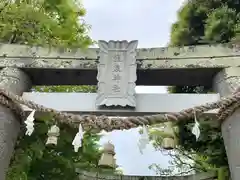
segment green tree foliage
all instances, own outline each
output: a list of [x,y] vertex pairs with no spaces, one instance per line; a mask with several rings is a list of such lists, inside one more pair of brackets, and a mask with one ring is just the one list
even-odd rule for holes
[[[178,20],[172,27],[171,40],[170,44],[175,46],[182,45],[188,45],[207,44],[229,42],[235,39],[239,38],[240,14],[240,2],[235,0],[191,0],[183,7],[182,7],[178,13]],[[219,127],[212,127],[212,125],[206,124],[201,126],[201,131],[202,131],[200,140],[196,142],[194,137],[191,133],[191,125],[184,122],[179,124],[180,145],[186,150],[193,150],[200,155],[208,156],[208,163],[216,167],[228,166],[222,138]],[[207,87],[199,87],[180,86],[168,88],[171,93],[207,93],[212,90]]]
[[[240,0],[190,0],[179,10],[177,22],[172,25],[171,34],[170,46],[181,46],[207,44],[226,43],[239,43],[240,37]],[[186,157],[195,160],[194,170],[206,171],[210,169],[225,169],[222,167],[228,167],[227,159],[224,146],[223,140],[221,135],[221,131],[219,126],[209,123],[201,123],[201,137],[197,142],[191,131],[194,122],[193,118],[191,123],[185,122],[181,122],[178,124],[179,128],[179,142],[180,144],[177,148],[179,154],[175,155],[175,160],[184,157],[185,151],[189,155],[194,154],[194,156]],[[213,91],[209,87],[199,86],[175,86],[168,89],[170,93],[208,93]],[[202,119],[202,122],[207,122],[206,119]],[[155,145],[160,144],[155,142]]]
[[[172,26],[171,39],[171,45],[177,46],[182,45],[189,45],[223,43],[229,42],[239,38],[240,16],[240,2],[236,0],[191,0],[183,7],[182,7],[178,13],[178,21]],[[224,147],[220,129],[219,126],[212,127],[212,124],[201,124],[201,137],[199,141],[195,141],[194,137],[191,133],[191,126],[188,122],[187,126],[185,121],[179,124],[179,141],[181,146],[186,150],[193,150],[202,156],[206,156],[208,160],[207,161],[211,166],[219,167],[228,166]],[[173,87],[169,88],[171,93],[207,93],[212,90],[207,87],[195,87],[184,86],[180,87]]]
[[[7,177],[8,180],[17,180],[21,179],[26,180],[43,180],[48,179],[55,180],[59,179],[72,180],[78,179],[76,168],[89,171],[106,171],[109,169],[101,169],[98,165],[98,161],[101,155],[98,142],[100,138],[100,136],[96,134],[86,132],[84,135],[83,146],[78,153],[75,153],[71,144],[73,139],[77,132],[77,129],[73,129],[65,124],[63,125],[59,124],[60,130],[60,135],[57,146],[46,146],[47,132],[50,126],[54,124],[54,121],[48,119],[42,118],[36,121],[35,130],[32,136],[24,136],[25,129],[22,129],[20,137],[16,146],[15,153],[10,166]],[[33,88],[33,91],[44,92],[96,92],[96,86],[38,86]],[[110,170],[111,173],[115,173],[115,170]]]
[[233,38],[237,33],[237,26],[239,26],[240,22],[240,18],[239,13],[237,13],[235,9],[228,8],[227,6],[223,6],[223,7],[213,10],[212,13],[211,12],[206,20],[205,29],[205,39],[206,39],[213,42],[227,42]]
[[[0,42],[5,43],[34,45],[51,47],[80,48],[85,48],[94,43],[88,35],[89,26],[82,19],[86,12],[82,5],[73,0],[17,0],[13,1],[5,0],[1,0],[0,5]],[[101,152],[98,147],[98,143],[100,136],[92,133],[86,132],[83,141],[83,147],[76,154],[73,149],[72,141],[78,130],[65,125],[57,124],[60,128],[60,136],[56,147],[50,147],[45,145],[47,138],[48,129],[55,123],[53,119],[42,119],[37,119],[35,125],[35,130],[31,137],[25,135],[25,129],[23,128],[20,135],[15,149],[15,153],[10,165],[7,175],[7,180],[46,180],[44,179],[55,180],[61,179],[68,180],[74,180],[78,179],[76,172],[76,168],[96,171],[99,170],[97,165]],[[48,87],[34,87],[33,90],[43,92],[95,92],[97,87],[83,86],[50,86]]]
[[227,42],[239,35],[239,23],[240,2],[237,0],[190,0],[186,5],[182,7],[178,13],[178,17],[177,22],[172,25],[171,34],[171,38],[170,45],[175,46],[191,45],[216,43]]
[[[26,180],[43,180],[48,179],[55,180],[59,179],[72,180],[78,179],[76,168],[83,170],[94,171],[103,171],[98,166],[98,161],[101,155],[98,142],[100,138],[100,136],[96,134],[86,132],[84,135],[83,146],[78,153],[75,153],[71,144],[73,139],[77,132],[77,129],[73,129],[65,124],[63,125],[59,124],[60,130],[60,135],[57,146],[46,146],[47,132],[51,125],[55,124],[54,120],[46,119],[42,119],[36,120],[35,126],[35,130],[32,136],[24,136],[25,129],[22,129],[18,142],[15,149],[15,153],[8,171],[7,178],[9,180],[17,180],[21,179]],[[39,86],[33,88],[33,91],[46,92],[96,92],[96,86]],[[114,170],[110,172],[115,172]]]
[[89,27],[81,18],[85,15],[85,10],[81,4],[76,4],[75,0],[44,0],[40,1],[34,0],[18,0],[14,1],[2,0],[0,3],[0,38],[1,42],[8,43],[12,43],[33,45],[50,46],[79,47],[84,48],[93,43],[92,41],[88,35],[87,35]]
[[35,130],[31,137],[25,135],[23,129],[17,144],[15,153],[8,171],[7,178],[9,180],[43,180],[47,179],[52,180],[64,179],[69,180],[76,180],[78,179],[76,171],[76,168],[79,168],[87,170],[97,170],[97,166],[101,153],[97,144],[100,137],[97,135],[87,133],[84,135],[83,146],[77,154],[73,150],[72,141],[77,132],[77,130],[69,127],[65,125],[59,125],[61,130],[60,135],[57,146],[46,146],[47,132],[49,128],[49,124],[39,122],[35,124]]

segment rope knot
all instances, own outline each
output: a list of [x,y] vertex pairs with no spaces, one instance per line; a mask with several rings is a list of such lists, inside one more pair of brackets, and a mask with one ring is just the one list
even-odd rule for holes
[[224,101],[222,101],[222,104],[219,110],[218,117],[221,122],[222,122],[232,115],[236,110],[240,108],[240,85],[235,92],[234,92],[232,97],[228,97],[230,98]]

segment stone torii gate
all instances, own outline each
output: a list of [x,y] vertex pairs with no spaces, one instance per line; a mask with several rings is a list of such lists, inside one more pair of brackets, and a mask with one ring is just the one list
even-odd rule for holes
[[[177,48],[161,48],[137,49],[137,41],[133,41],[129,42],[125,41],[99,41],[99,49],[94,48],[83,51],[76,49],[61,49],[34,47],[30,47],[22,45],[16,45],[2,44],[0,47],[0,65],[1,69],[0,74],[0,87],[12,92],[17,95],[21,95],[26,99],[57,110],[74,113],[119,116],[131,116],[160,113],[175,112],[198,105],[213,102],[219,100],[220,96],[224,96],[230,94],[236,90],[240,84],[240,48],[234,45],[196,46]],[[0,104],[0,179],[4,180],[7,169],[14,150],[14,145],[20,129],[19,122],[12,112]],[[227,153],[231,174],[232,180],[237,180],[240,176],[240,157],[238,153],[240,150],[239,138],[240,132],[240,110],[238,110],[222,124],[222,132]],[[156,94],[135,94],[135,85],[196,85],[213,86],[218,94],[166,94],[162,95]],[[98,85],[98,93],[30,93],[28,92],[33,85],[97,85]],[[217,111],[211,111],[204,114],[207,116],[215,116]],[[26,107],[25,111],[30,111]]]

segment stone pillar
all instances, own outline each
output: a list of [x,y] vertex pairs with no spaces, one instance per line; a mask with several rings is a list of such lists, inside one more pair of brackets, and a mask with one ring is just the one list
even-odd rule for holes
[[[224,121],[221,126],[224,143],[228,159],[231,175],[232,180],[239,180],[240,176],[240,109],[238,109],[235,113]],[[240,85],[240,67],[231,67],[225,69],[218,73],[214,79],[213,86],[216,91],[220,93],[221,96],[226,96],[234,92]]]
[[[6,175],[7,170],[13,153],[15,144],[20,128],[20,124],[16,116],[9,109],[4,107],[5,106],[0,105],[0,180],[4,180]],[[8,67],[1,70],[0,71],[0,87],[8,90],[18,95],[21,95],[24,91],[28,91],[31,87],[30,79],[28,77],[24,72],[19,69],[13,68],[8,68]]]

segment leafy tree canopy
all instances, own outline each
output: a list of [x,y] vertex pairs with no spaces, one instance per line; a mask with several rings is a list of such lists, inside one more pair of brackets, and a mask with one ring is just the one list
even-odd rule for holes
[[0,3],[0,40],[5,43],[12,43],[33,45],[50,46],[55,46],[76,47],[85,48],[93,42],[87,34],[89,27],[82,19],[86,12],[82,5],[75,3],[78,1],[70,0],[44,0],[40,1],[36,0],[17,0],[13,1],[3,0]]
[[[52,47],[79,48],[86,48],[94,42],[91,39],[88,35],[89,26],[84,22],[83,18],[86,12],[82,5],[78,1],[72,0],[17,0],[13,1],[5,0],[1,0],[0,5],[0,42],[13,44],[22,44],[43,46]],[[83,146],[77,154],[73,151],[72,140],[78,131],[66,125],[57,124],[60,128],[60,134],[57,147],[49,147],[45,145],[48,131],[50,126],[54,124],[54,120],[44,119],[35,121],[35,132],[29,137],[24,134],[25,130],[23,127],[15,149],[15,153],[10,165],[7,175],[7,180],[46,180],[44,179],[55,180],[61,179],[68,180],[78,180],[76,168],[96,171],[101,170],[98,166],[98,162],[101,152],[98,145],[99,135],[86,132],[83,141]],[[34,87],[33,91],[50,92],[95,92],[97,87],[83,86],[50,86],[48,87]]]
[[[228,43],[238,43],[240,39],[240,2],[237,0],[190,0],[178,11],[178,19],[172,26],[171,33],[170,46],[181,46],[205,44]],[[206,123],[201,124],[201,138],[196,142],[194,135],[190,132],[193,126],[194,120],[190,122],[192,123],[182,122],[178,123],[179,129],[178,136],[180,145],[177,147],[178,153],[174,155],[174,160],[179,166],[186,164],[181,160],[182,156],[195,161],[194,166],[189,167],[199,171],[205,171],[213,169],[220,169],[222,170],[228,168],[228,164],[221,132],[220,127],[212,124]],[[199,86],[175,86],[168,89],[170,93],[208,93],[213,91],[209,87]],[[156,147],[160,148],[161,138],[157,138],[154,143]],[[187,157],[185,156],[187,151]]]
[[177,22],[172,25],[170,45],[177,46],[188,45],[205,44],[216,43],[229,42],[233,38],[239,35],[239,20],[240,5],[239,1],[235,0],[209,0],[211,1],[203,0],[190,0],[186,5],[182,7],[178,13],[178,18]]

